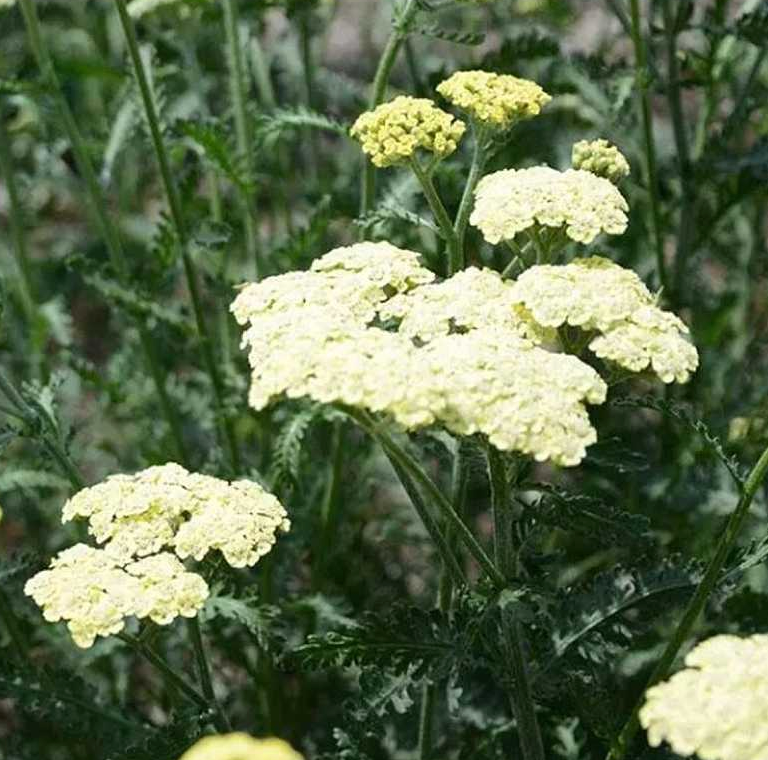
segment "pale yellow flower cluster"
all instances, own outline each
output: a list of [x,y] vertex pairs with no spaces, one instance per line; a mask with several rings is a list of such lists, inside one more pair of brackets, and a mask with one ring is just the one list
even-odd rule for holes
[[437,90],[444,98],[482,124],[495,129],[506,130],[519,121],[536,116],[551,98],[537,83],[512,76],[477,70],[458,72],[439,84]]
[[126,560],[149,555],[166,548],[172,549],[182,560],[190,556],[200,561],[210,550],[219,549],[232,567],[252,566],[274,546],[277,531],[289,529],[290,525],[284,508],[277,499],[253,481],[227,482],[210,476],[189,472],[178,464],[170,463],[149,468],[134,475],[115,475],[92,487],[81,490],[66,503],[63,510],[63,522],[79,517],[88,519],[89,531],[111,556]]
[[277,738],[257,739],[243,733],[237,732],[228,734],[209,736],[201,739],[188,750],[184,754],[179,760],[303,760],[303,756],[292,748],[287,742]]
[[703,760],[762,760],[768,756],[768,724],[765,718],[768,707],[768,635],[755,635],[745,638],[729,635],[720,635],[706,640],[691,651],[684,660],[687,668],[672,676],[668,681],[655,685],[646,692],[646,701],[639,715],[641,724],[647,730],[649,745],[656,747],[666,740],[675,753],[682,756],[696,755]]
[[0,0],[0,11],[4,8],[9,8],[15,5],[17,0]]
[[574,169],[581,169],[607,179],[615,184],[630,174],[630,167],[627,160],[617,147],[611,144],[604,138],[592,141],[583,140],[575,143],[572,149],[572,165]]
[[628,205],[623,196],[611,182],[588,171],[572,169],[561,172],[546,166],[517,170],[511,169],[495,172],[485,177],[479,182],[475,196],[475,204],[469,223],[480,229],[486,241],[495,245],[503,240],[512,240],[519,233],[535,226],[564,229],[568,237],[577,242],[590,243],[601,233],[621,234],[626,230]]
[[[595,371],[574,357],[548,352],[523,336],[546,336],[509,298],[509,286],[495,273],[470,270],[441,285],[432,285],[433,274],[418,265],[417,254],[382,243],[365,243],[336,250],[317,260],[311,272],[304,272],[300,289],[293,274],[272,277],[243,289],[231,309],[245,329],[243,340],[253,371],[249,402],[259,410],[280,396],[312,398],[322,403],[335,402],[388,415],[409,430],[437,423],[460,435],[483,434],[501,450],[516,450],[564,465],[576,464],[596,437],[583,404],[603,402],[607,388]],[[381,328],[392,320],[400,322],[395,332]],[[452,295],[461,291],[463,301],[451,304]]]
[[131,0],[127,6],[127,10],[130,15],[135,18],[139,18],[152,13],[163,6],[179,5],[183,16],[189,12],[189,8],[181,4],[180,0]]
[[350,134],[361,143],[363,150],[377,167],[386,167],[405,162],[412,158],[418,149],[425,150],[441,158],[454,152],[466,128],[465,124],[439,108],[429,99],[401,96],[360,115],[352,127]]
[[80,517],[88,520],[90,532],[103,547],[95,548],[79,544],[60,553],[51,563],[50,568],[33,576],[24,591],[35,599],[49,621],[65,620],[76,644],[89,648],[97,635],[105,636],[122,631],[127,617],[148,618],[162,625],[172,622],[177,616],[193,617],[208,597],[208,586],[200,575],[186,571],[180,560],[190,557],[200,561],[210,550],[219,550],[232,567],[252,566],[274,546],[277,531],[291,527],[285,510],[277,499],[252,481],[229,482],[191,472],[174,463],[149,468],[134,475],[115,475],[94,486],[80,491],[67,502],[62,513],[64,522]]
[[78,544],[63,551],[52,560],[50,568],[37,574],[26,583],[25,592],[42,608],[45,619],[51,622],[64,620],[76,644],[84,648],[92,646],[96,637],[120,633],[127,617],[148,618],[161,625],[171,623],[177,616],[194,617],[208,596],[208,585],[197,573],[187,572],[181,562],[170,553],[161,553],[136,561],[120,560],[105,550]]
[[637,372],[650,368],[666,383],[687,381],[698,365],[698,355],[694,346],[685,339],[688,329],[676,315],[658,308],[654,298],[637,275],[605,258],[596,256],[577,260],[565,266],[535,266],[520,275],[512,290],[512,299],[526,308],[538,324],[552,328],[568,324],[596,334],[588,346],[598,357],[609,360],[630,371]]

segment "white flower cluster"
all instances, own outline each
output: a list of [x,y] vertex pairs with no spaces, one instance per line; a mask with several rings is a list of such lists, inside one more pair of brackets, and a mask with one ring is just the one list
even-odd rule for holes
[[[459,434],[484,433],[497,448],[522,452],[565,465],[577,464],[596,437],[583,403],[601,403],[607,388],[596,372],[575,358],[546,351],[524,338],[529,335],[542,339],[546,335],[509,298],[509,286],[495,273],[470,270],[441,285],[432,285],[433,275],[418,264],[417,254],[383,243],[365,243],[336,250],[317,260],[311,272],[274,277],[243,289],[231,309],[245,329],[243,339],[253,371],[249,403],[259,410],[280,396],[312,398],[323,403],[336,402],[389,415],[408,430],[437,423]],[[399,329],[390,331],[378,326],[392,319],[400,320]],[[453,297],[462,290],[461,300]]]
[[168,624],[180,615],[192,618],[205,602],[209,589],[201,576],[186,570],[180,559],[191,557],[200,561],[210,550],[219,550],[232,567],[252,566],[274,546],[277,531],[290,528],[285,509],[276,498],[251,481],[228,482],[192,472],[172,463],[149,468],[134,475],[115,475],[94,486],[80,491],[67,502],[62,513],[64,522],[80,517],[88,519],[89,531],[103,547],[98,549],[81,543],[62,552],[51,563],[50,568],[32,577],[24,589],[43,610],[46,621],[66,620],[76,644],[89,648],[97,635],[107,636],[122,631],[127,617],[148,618],[160,624]]
[[567,324],[598,334],[589,343],[590,349],[599,357],[613,362],[630,371],[637,372],[650,368],[666,383],[687,381],[698,365],[698,355],[694,346],[685,339],[688,329],[676,315],[658,308],[652,295],[636,274],[602,257],[595,256],[577,260],[565,266],[535,266],[523,273],[513,287],[513,300],[526,308],[538,324],[552,328]]
[[768,707],[768,635],[755,635],[745,638],[729,635],[719,635],[705,641],[693,649],[685,659],[686,668],[672,676],[668,681],[655,685],[646,692],[646,701],[639,715],[641,724],[647,730],[649,745],[656,747],[666,740],[675,753],[682,756],[696,755],[703,760],[762,760],[768,756],[768,725],[765,718]]
[[150,14],[163,7],[176,5],[180,6],[181,15],[187,15],[190,9],[180,0],[131,0],[127,6],[127,10],[130,15],[135,18],[140,18],[146,15]]
[[617,188],[609,181],[588,171],[571,169],[561,172],[546,166],[518,170],[510,169],[496,172],[486,176],[478,184],[475,195],[475,204],[469,223],[480,229],[486,241],[493,244],[514,239],[517,234],[535,226],[564,229],[568,237],[577,242],[590,243],[601,233],[621,234],[626,230],[628,204]]
[[115,475],[92,487],[81,490],[66,503],[63,510],[63,522],[79,517],[88,519],[90,532],[108,553],[123,561],[150,555],[168,547],[183,559],[190,556],[200,561],[210,550],[219,549],[232,567],[252,566],[273,547],[277,530],[288,530],[290,526],[285,509],[276,498],[256,483],[248,481],[227,482],[210,476],[189,472],[178,464],[171,463],[149,468],[134,475]]
[[149,618],[161,625],[168,624],[178,616],[194,617],[208,596],[208,586],[202,577],[186,570],[180,561],[170,553],[161,553],[136,561],[121,561],[107,551],[80,544],[63,551],[52,560],[50,568],[37,574],[26,583],[25,591],[43,610],[45,619],[50,622],[65,620],[75,643],[84,648],[92,646],[96,637],[120,633],[127,617]]

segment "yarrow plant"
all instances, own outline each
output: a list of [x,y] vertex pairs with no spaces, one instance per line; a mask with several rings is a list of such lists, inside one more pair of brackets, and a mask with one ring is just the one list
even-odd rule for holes
[[[356,13],[377,24],[384,3],[337,3],[332,0],[100,0],[88,3],[0,1],[0,230],[0,374],[0,760],[95,757],[113,760],[546,760],[653,760],[672,753],[709,760],[765,760],[768,631],[764,478],[767,472],[764,346],[748,322],[761,322],[766,209],[760,104],[765,101],[765,13],[757,7],[735,18],[728,4],[610,2],[617,37],[590,49],[582,3],[397,0],[378,62],[364,60],[380,36],[342,34]],[[728,630],[690,649],[694,638]]]

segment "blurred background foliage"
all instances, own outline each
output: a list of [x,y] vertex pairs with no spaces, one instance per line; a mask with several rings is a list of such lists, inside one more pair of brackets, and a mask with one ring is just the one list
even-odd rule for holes
[[[459,594],[449,617],[432,610],[440,559],[381,452],[344,418],[307,402],[286,402],[258,414],[246,407],[248,369],[228,307],[238,283],[307,266],[324,252],[365,236],[421,251],[435,271],[443,272],[439,242],[413,177],[401,170],[378,171],[376,203],[360,213],[362,155],[346,129],[368,103],[375,67],[392,29],[392,5],[382,0],[241,0],[234,21],[220,2],[185,0],[140,19],[140,41],[180,197],[224,391],[219,411],[200,351],[177,243],[114,6],[106,0],[52,0],[37,3],[54,63],[126,249],[128,273],[117,277],[50,89],[34,61],[18,8],[0,10],[0,374],[20,397],[0,396],[0,604],[9,605],[29,651],[17,657],[8,631],[0,626],[0,758],[176,758],[205,727],[205,721],[113,638],[80,652],[60,626],[47,625],[20,589],[50,555],[81,536],[78,527],[60,525],[60,509],[78,476],[87,482],[179,458],[143,353],[141,331],[150,333],[192,468],[227,477],[233,473],[218,422],[228,419],[242,461],[238,473],[269,485],[286,503],[295,527],[253,571],[228,571],[213,561],[206,570],[215,593],[204,612],[204,630],[212,644],[216,688],[238,728],[288,738],[310,758],[415,758],[419,690],[426,678],[441,684],[434,758],[515,757],[518,737],[504,697],[505,668],[494,632],[498,624],[484,586]],[[519,125],[488,168],[568,164],[573,141],[606,136],[628,156],[634,173],[622,186],[632,208],[629,232],[592,246],[660,287],[659,253],[668,277],[660,299],[683,316],[701,353],[701,368],[689,385],[667,389],[632,379],[612,388],[612,402],[591,412],[601,438],[580,468],[564,471],[538,465],[532,478],[548,486],[525,494],[524,557],[535,581],[510,602],[524,610],[531,641],[534,687],[550,757],[601,758],[636,698],[739,495],[739,479],[768,441],[766,205],[768,198],[768,4],[751,0],[658,0],[640,3],[649,67],[638,72],[630,29],[630,5],[622,0],[514,0],[480,3],[419,0],[420,10],[406,26],[389,92],[433,97],[436,83],[460,68],[482,68],[536,79],[554,98],[541,117]],[[733,557],[696,633],[768,631],[766,492],[754,501],[741,550]],[[480,449],[469,443],[468,519],[482,539],[490,532],[489,495]],[[434,477],[447,487],[455,440],[429,431],[413,441]],[[460,149],[441,166],[437,181],[450,212],[458,205],[470,157]],[[157,635],[157,646],[179,670],[194,668],[178,629]],[[228,23],[233,22],[241,43],[244,121],[239,124]],[[473,229],[467,247],[472,263],[504,267]],[[651,178],[640,100],[646,86],[657,167]],[[668,757],[637,742],[634,756]],[[649,189],[656,182],[657,230]],[[61,467],[63,453],[79,472]]]

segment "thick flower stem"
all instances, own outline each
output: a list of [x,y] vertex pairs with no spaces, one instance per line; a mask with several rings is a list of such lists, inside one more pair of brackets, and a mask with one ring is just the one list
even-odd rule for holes
[[[248,182],[253,180],[253,149],[246,108],[247,94],[244,58],[240,35],[237,0],[224,0],[223,4],[225,33],[226,37],[230,95],[234,120],[238,157],[243,162]],[[241,202],[247,258],[253,263],[257,280],[260,273],[260,263],[258,257],[258,237],[251,206],[251,199],[248,192],[242,192]]]
[[754,497],[768,471],[768,448],[766,448],[751,471],[745,483],[739,500],[721,536],[715,552],[672,637],[647,682],[628,720],[615,740],[608,755],[608,760],[620,760],[625,757],[639,728],[638,716],[646,690],[666,677],[677,656],[678,652],[689,636],[719,580],[724,565],[735,544]]
[[410,165],[420,184],[440,230],[446,242],[448,253],[447,271],[449,276],[463,268],[463,256],[461,246],[453,224],[437,192],[429,172],[423,168],[418,159],[412,158]]
[[[382,103],[397,56],[408,34],[408,29],[420,6],[418,0],[406,0],[383,51],[377,67],[372,87],[371,95],[368,105],[370,111]],[[373,206],[375,187],[375,170],[373,166],[368,160],[364,158],[361,193],[360,216],[364,216]]]
[[209,703],[205,696],[179,676],[167,662],[145,642],[123,631],[116,636],[125,642],[138,654],[146,660],[176,688],[199,707],[204,710],[214,712],[214,706]]
[[494,584],[500,588],[505,585],[505,580],[472,532],[455,510],[449,500],[427,474],[418,462],[389,435],[382,425],[365,413],[354,409],[346,408],[345,411],[382,446],[385,451],[425,492],[429,497],[441,510],[448,525],[456,534],[482,569],[487,574]]
[[664,258],[664,238],[662,228],[659,195],[659,184],[649,87],[649,76],[646,47],[641,25],[639,0],[630,0],[631,33],[635,56],[635,78],[640,106],[645,147],[647,177],[651,214],[651,222],[654,234],[658,275],[661,286],[667,291],[669,285]]
[[126,40],[131,61],[145,111],[155,153],[179,245],[203,357],[212,385],[218,414],[223,428],[232,470],[236,475],[241,469],[241,461],[233,424],[226,411],[224,384],[214,351],[205,317],[196,268],[189,249],[189,239],[178,190],[173,179],[169,161],[144,64],[140,52],[134,24],[127,11],[125,0],[114,0],[116,5]]
[[[510,668],[510,701],[517,725],[524,760],[544,760],[543,744],[536,714],[525,655],[525,639],[523,629],[513,610],[500,606],[502,639],[507,661]],[[516,572],[517,558],[514,537],[514,522],[520,517],[513,504],[512,491],[514,484],[510,482],[503,456],[495,449],[489,445],[487,456],[492,505],[494,518],[495,557],[500,572],[508,582]]]
[[[20,5],[33,55],[50,94],[54,99],[60,121],[68,137],[78,170],[84,181],[90,200],[90,204],[107,248],[111,262],[120,281],[127,284],[129,277],[129,268],[116,225],[112,221],[107,210],[107,204],[83,139],[58,79],[49,51],[44,40],[34,0],[20,0]],[[167,421],[179,456],[184,464],[188,459],[179,419],[168,395],[165,385],[165,375],[158,361],[154,343],[142,320],[137,320],[136,324],[144,354],[155,385],[160,406]]]
[[216,724],[219,731],[224,732],[231,731],[231,725],[216,696],[214,690],[207,656],[205,650],[198,619],[194,617],[187,621],[188,629],[198,667],[202,692],[209,704],[215,706],[216,714]]
[[475,190],[484,171],[486,159],[485,132],[481,126],[473,126],[474,140],[473,155],[469,173],[456,216],[454,224],[454,232],[456,237],[458,249],[458,269],[464,268],[466,264],[466,257],[464,247],[466,231],[473,203]]

